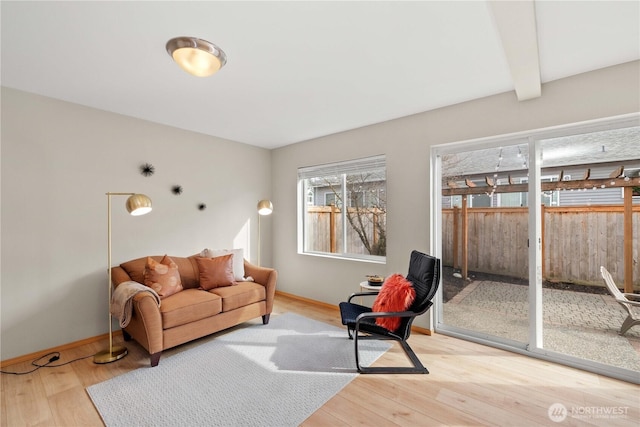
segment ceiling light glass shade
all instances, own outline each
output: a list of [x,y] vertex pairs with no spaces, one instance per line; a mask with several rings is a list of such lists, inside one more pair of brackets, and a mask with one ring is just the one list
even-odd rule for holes
[[212,43],[198,38],[190,37],[177,37],[168,41],[166,45],[166,50],[183,70],[193,75],[200,77],[204,77],[209,76],[215,73],[226,64],[226,54],[219,47]]
[[129,213],[134,216],[138,216],[143,215],[149,213],[152,209],[152,204],[151,200],[148,196],[141,194],[134,194],[128,198],[126,204],[126,208]]
[[273,207],[272,203],[268,200],[261,200],[258,204],[257,206],[259,215],[269,215],[273,212]]

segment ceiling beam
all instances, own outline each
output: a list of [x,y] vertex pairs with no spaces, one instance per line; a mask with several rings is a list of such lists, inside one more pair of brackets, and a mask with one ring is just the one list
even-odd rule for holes
[[541,96],[541,84],[534,0],[506,1],[489,0],[487,2],[498,31],[510,70],[516,94],[519,101],[529,100]]

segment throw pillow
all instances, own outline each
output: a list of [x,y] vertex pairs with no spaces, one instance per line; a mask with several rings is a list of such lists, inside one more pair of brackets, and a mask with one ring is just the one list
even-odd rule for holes
[[233,254],[226,255],[212,258],[195,258],[198,265],[199,271],[200,285],[203,289],[208,290],[219,287],[234,285],[233,264]]
[[243,281],[245,276],[244,263],[244,254],[242,248],[236,249],[211,249],[205,248],[199,255],[206,258],[212,258],[230,254],[234,254],[233,261],[233,273],[235,281]]
[[150,257],[147,258],[144,273],[144,284],[153,289],[159,295],[161,299],[167,297],[183,290],[179,272],[177,265],[169,256],[165,255],[160,262],[157,261]]
[[[372,311],[377,312],[397,312],[406,311],[411,305],[415,298],[415,290],[412,283],[399,274],[393,274],[387,278],[383,284],[379,293],[372,307]],[[387,317],[383,318],[376,318],[376,324],[390,331],[395,331],[400,325],[401,321],[401,317]]]

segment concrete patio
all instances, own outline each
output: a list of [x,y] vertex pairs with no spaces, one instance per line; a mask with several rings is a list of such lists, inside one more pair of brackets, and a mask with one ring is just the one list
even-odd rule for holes
[[[555,289],[543,289],[543,336],[544,348],[581,358],[635,371],[640,372],[640,326],[633,327],[623,336],[617,335],[621,325],[628,314],[611,296]],[[444,305],[443,315],[445,324],[523,342],[528,342],[528,286],[492,281],[473,281]]]

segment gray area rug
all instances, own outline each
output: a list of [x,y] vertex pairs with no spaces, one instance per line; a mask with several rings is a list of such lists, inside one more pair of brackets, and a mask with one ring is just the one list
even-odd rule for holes
[[[183,352],[161,360],[159,366],[138,369],[87,388],[88,393],[107,426],[297,426],[313,413],[357,376],[353,341],[348,339],[346,330],[290,313],[271,317],[269,325],[254,325],[223,335]],[[361,346],[361,360],[364,365],[370,365],[392,346],[388,342],[362,341]]]

